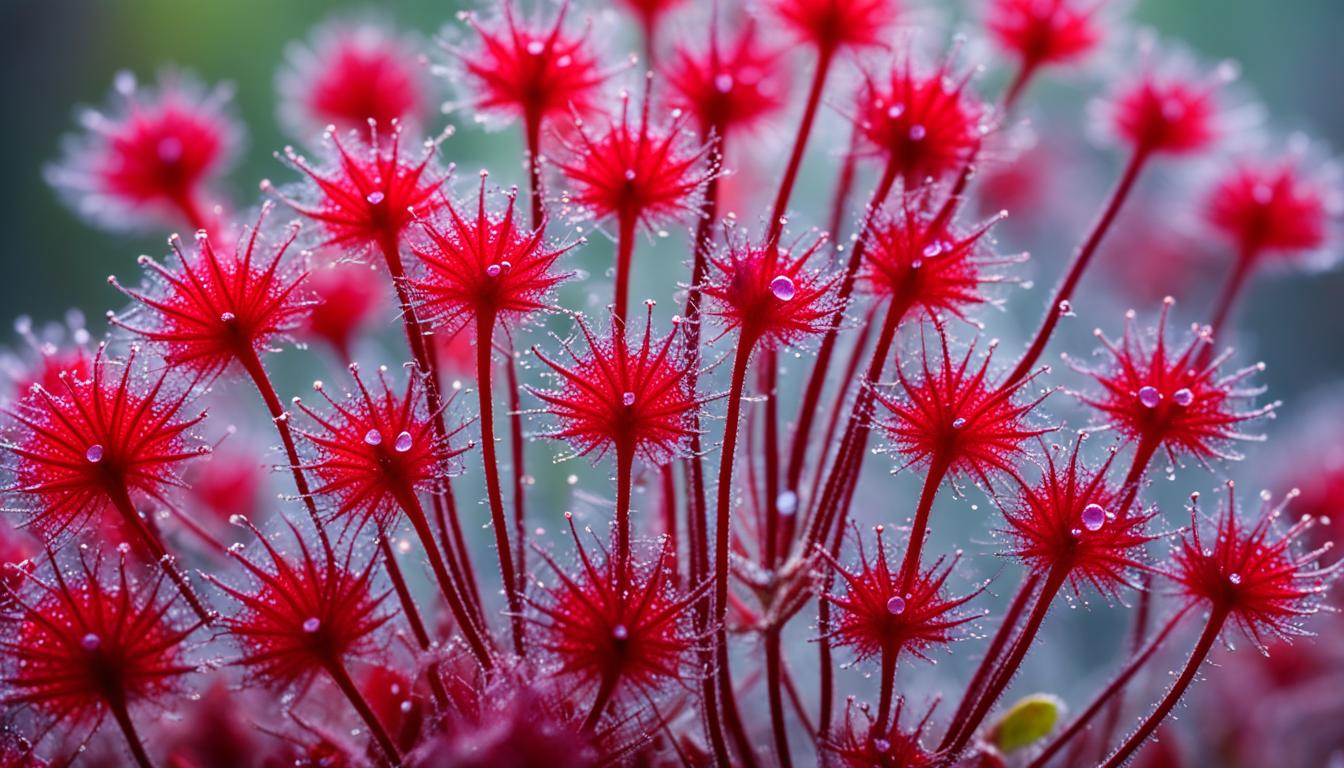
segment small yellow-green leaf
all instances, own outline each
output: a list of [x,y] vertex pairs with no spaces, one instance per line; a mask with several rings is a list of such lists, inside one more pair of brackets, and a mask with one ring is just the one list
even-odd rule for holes
[[1004,753],[1009,753],[1028,746],[1047,736],[1059,721],[1065,709],[1063,702],[1057,697],[1049,694],[1033,694],[1018,701],[997,721],[990,733],[990,741]]

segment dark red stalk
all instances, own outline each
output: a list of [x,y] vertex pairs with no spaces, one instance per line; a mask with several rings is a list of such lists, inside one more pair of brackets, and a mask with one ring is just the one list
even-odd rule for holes
[[1061,307],[1070,300],[1083,274],[1131,192],[1150,155],[1146,149],[1140,147],[1133,152],[1119,181],[1107,202],[1100,217],[1075,255],[1064,279],[1059,286],[1047,306],[1044,320],[1028,348],[1004,383],[1011,384],[1020,380],[1032,370],[1043,352],[1060,319],[1067,312]]
[[1009,84],[1002,97],[1002,111],[1006,113],[1011,112],[1025,91],[1026,87],[1040,67],[1038,62],[1029,59],[1023,61],[1016,72],[1013,79]]
[[349,701],[368,728],[375,741],[390,764],[394,766],[401,766],[401,756],[394,742],[363,695],[350,677],[343,663],[338,659],[332,659],[326,665],[326,671]]
[[638,219],[633,213],[624,209],[618,215],[618,232],[616,246],[617,252],[615,278],[615,296],[614,315],[621,328],[625,327],[627,317],[630,273],[636,238]]
[[184,191],[179,194],[173,196],[172,204],[184,218],[194,231],[207,230],[212,227],[212,221],[202,212],[198,199],[188,191]]
[[[380,533],[378,541],[385,568],[414,637],[423,652],[431,650],[432,642],[410,592],[387,536]],[[436,702],[440,706],[447,706],[448,698],[439,676],[437,663],[431,663],[429,667],[428,682]]]
[[412,525],[429,561],[440,590],[448,604],[469,647],[484,668],[489,669],[493,668],[493,661],[486,642],[472,615],[467,611],[456,585],[450,577],[441,554],[437,547],[422,505],[413,489],[409,487],[399,487],[394,490],[398,504]]
[[118,484],[109,483],[107,490],[114,505],[122,516],[124,521],[136,534],[140,542],[153,558],[158,561],[162,570],[178,589],[194,613],[207,625],[213,621],[213,615],[201,602],[190,585],[186,577],[177,566],[159,538],[148,526],[135,508],[126,486],[118,480]]
[[1088,707],[1053,738],[1039,755],[1034,758],[1027,768],[1043,768],[1053,756],[1088,725],[1112,697],[1123,690],[1134,676],[1152,657],[1195,604],[1189,601],[1172,616],[1148,642],[1140,647],[1122,670],[1093,700]]
[[779,456],[778,401],[778,355],[773,349],[761,355],[760,368],[762,393],[766,399],[763,416],[763,455],[764,491],[763,504],[766,511],[762,552],[762,561],[765,567],[771,570],[776,566],[778,557],[780,520],[779,498],[780,494],[778,461]]
[[524,655],[521,603],[518,592],[518,585],[509,538],[508,523],[504,513],[495,440],[493,405],[492,372],[493,333],[495,322],[494,313],[482,313],[477,318],[476,352],[477,383],[482,441],[483,466],[494,534],[503,583],[509,608],[514,649],[519,656]]
[[1197,674],[1200,667],[1215,643],[1228,615],[1225,609],[1215,606],[1208,618],[1204,629],[1183,670],[1157,707],[1143,722],[1139,727],[1106,761],[1100,768],[1117,768],[1127,762],[1134,752],[1146,743],[1164,719],[1168,716]]
[[792,150],[777,193],[768,222],[767,241],[772,244],[777,243],[784,227],[784,218],[792,191],[797,179],[808,140],[813,127],[828,74],[834,59],[834,50],[822,47],[819,52],[807,98]]
[[[835,349],[845,309],[852,295],[865,248],[865,242],[874,217],[894,186],[897,173],[895,163],[889,161],[868,205],[858,239],[853,244],[837,294],[837,307],[821,343],[803,394],[792,440],[785,484],[787,490],[797,491],[809,444],[814,419],[826,381],[828,368]],[[841,394],[836,400],[843,401],[845,395]]]
[[780,768],[792,768],[792,761],[788,738],[787,725],[784,717],[781,642],[781,627],[772,625],[763,632],[763,638],[766,658],[767,686],[772,730],[776,755]]
[[582,730],[589,731],[596,727],[606,706],[610,702],[618,684],[619,676],[612,674],[604,674],[602,679],[594,702],[582,726]]
[[669,463],[658,468],[661,499],[661,507],[663,535],[667,537],[669,550],[673,553],[671,583],[675,587],[680,585],[682,573],[679,560],[676,556],[678,552],[678,542],[676,480],[673,465]]
[[615,561],[617,572],[618,595],[624,595],[628,588],[629,568],[631,553],[631,525],[630,521],[633,467],[635,455],[635,447],[629,440],[617,441],[616,449],[617,469],[617,489],[616,512],[617,544],[615,550]]
[[1046,576],[1041,590],[1029,615],[1008,656],[994,674],[970,715],[957,728],[955,723],[951,726],[938,751],[944,754],[944,765],[952,765],[1008,686],[1031,647],[1056,595],[1067,579],[1069,568],[1067,562],[1054,565]]
[[535,230],[541,226],[544,215],[542,176],[540,165],[540,148],[541,116],[532,109],[528,109],[524,118],[525,143],[528,155],[528,164],[531,216],[531,226]]
[[520,595],[526,590],[526,557],[525,470],[525,445],[522,421],[522,411],[516,359],[513,350],[513,343],[510,337],[508,347],[503,350],[508,363],[505,368],[508,391],[510,438],[513,484],[515,553],[515,569],[517,576],[517,590]]
[[729,666],[729,657],[727,643],[727,612],[729,577],[730,516],[732,503],[732,479],[742,401],[748,365],[756,340],[751,338],[739,337],[733,365],[731,381],[727,397],[727,409],[717,488],[714,573],[714,615],[720,702],[729,731],[737,745],[745,764],[754,764],[754,755],[739,721],[735,722],[736,705]]
[[1026,575],[1009,605],[987,649],[960,700],[958,708],[952,718],[950,729],[956,727],[968,717],[972,708],[979,699],[984,688],[1017,627],[1020,619],[1040,582],[1040,574],[1032,572]]
[[[1239,252],[1236,263],[1227,281],[1224,285],[1212,310],[1210,325],[1210,336],[1216,341],[1225,327],[1237,303],[1244,291],[1254,270],[1259,251],[1252,247],[1246,247]],[[1196,366],[1206,366],[1215,348],[1211,343],[1203,349],[1197,359]]]
[[[689,285],[684,314],[686,318],[687,354],[691,356],[691,364],[687,373],[687,387],[693,393],[697,393],[700,361],[700,309],[701,287],[705,280],[708,267],[708,255],[714,239],[713,222],[717,217],[719,182],[718,175],[712,175],[707,183],[696,232],[691,281]],[[709,574],[707,505],[704,483],[699,414],[692,410],[689,455],[685,460],[687,491],[688,564],[691,583],[703,583]],[[714,678],[709,672],[713,650],[707,647],[701,655],[705,673],[702,679],[702,698],[710,745],[719,764],[727,764],[728,754],[717,703]],[[709,632],[710,600],[707,592],[705,599],[695,602],[696,625],[701,632]],[[721,134],[715,130],[709,130],[710,153],[713,157],[722,147]]]
[[[380,247],[395,290],[412,358],[425,378],[427,404],[434,417],[435,438],[446,442],[448,438],[435,351],[425,341],[425,331],[419,320],[408,291],[404,265],[401,257],[399,235],[394,231],[384,232]],[[435,506],[446,505],[448,518],[454,533],[454,541],[445,540],[441,543],[454,564],[461,563],[461,573],[456,573],[469,602],[478,616],[483,616],[483,609],[472,571],[469,553],[464,540],[455,501],[452,496],[450,480],[443,478],[443,493],[436,493]]]
[[153,764],[147,754],[130,715],[127,705],[122,697],[118,696],[114,698],[108,698],[106,702],[109,710],[112,714],[123,734],[136,764],[141,768],[153,768]]
[[940,452],[932,458],[919,501],[900,573],[900,582],[907,587],[918,572],[923,544],[926,537],[931,509],[942,482],[950,466],[949,457]]

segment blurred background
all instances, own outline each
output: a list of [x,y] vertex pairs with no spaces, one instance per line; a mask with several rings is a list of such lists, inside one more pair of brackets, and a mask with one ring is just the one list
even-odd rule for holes
[[[293,178],[271,153],[300,138],[286,135],[277,122],[275,76],[288,44],[334,13],[373,10],[427,40],[452,20],[458,6],[447,2],[358,2],[243,0],[5,0],[0,3],[0,90],[11,104],[0,124],[0,225],[5,276],[0,282],[0,322],[25,314],[40,322],[61,319],[69,307],[82,308],[95,335],[104,331],[102,312],[125,304],[102,278],[112,272],[135,283],[134,256],[164,252],[163,233],[105,234],[75,217],[42,179],[42,167],[57,158],[61,136],[73,128],[76,105],[104,106],[115,71],[128,69],[147,82],[167,63],[190,70],[207,82],[230,81],[236,85],[236,111],[248,133],[242,154],[227,180],[227,192],[243,208],[256,198],[258,180]],[[1132,18],[1186,44],[1205,59],[1233,58],[1241,64],[1243,85],[1267,106],[1270,130],[1278,136],[1299,129],[1337,149],[1344,146],[1344,105],[1335,82],[1344,65],[1339,42],[1344,6],[1339,0],[1146,0],[1133,3]],[[1344,272],[1263,276],[1244,301],[1235,337],[1242,362],[1265,360],[1270,397],[1285,401],[1277,420],[1264,426],[1271,440],[1248,449],[1249,459],[1227,471],[1251,489],[1274,485],[1305,422],[1320,422],[1318,404],[1336,399],[1331,386],[1344,372],[1344,343],[1340,343]],[[1085,358],[1094,326],[1119,336],[1123,309],[1135,306],[1145,323],[1155,319],[1162,294],[1177,296],[1176,329],[1199,317],[1231,261],[1215,242],[1181,240],[1199,257],[1167,273],[1190,253],[1161,251],[1147,236],[1166,229],[1188,234],[1197,215],[1198,170],[1165,169],[1152,175],[1111,236],[1102,264],[1084,280],[1082,293],[1046,360],[1063,348]],[[1087,74],[1061,79],[1048,72],[1023,111],[1045,137],[1057,138],[1075,154],[1067,176],[1048,180],[1057,210],[1028,212],[999,230],[1003,250],[1031,250],[1033,261],[1016,273],[1029,283],[1005,294],[1005,312],[988,311],[986,337],[1001,337],[1011,356],[1039,319],[1043,299],[1114,177],[1119,153],[1088,140],[1086,102],[1127,65],[1127,51],[1114,51]],[[1105,678],[1127,620],[1107,605],[1058,617],[1068,654],[1034,654],[1023,676],[1033,687],[1073,695]],[[444,146],[444,155],[468,171],[489,166],[503,180],[523,181],[516,131],[487,134],[468,125]],[[682,233],[639,254],[633,295],[671,299],[685,253]],[[959,522],[935,530],[935,546],[993,549],[987,525],[966,523],[985,499],[967,497],[947,500],[939,514]],[[805,224],[822,224],[835,156],[818,150],[810,156],[794,207]],[[1181,502],[1192,491],[1211,491],[1219,480],[1193,466],[1153,491],[1172,528],[1188,519]],[[913,500],[918,477],[887,478],[874,465],[856,514],[868,522],[909,514],[877,505],[874,484],[889,483]],[[570,471],[601,478],[605,471],[551,466],[557,447],[537,444],[528,450],[541,489],[560,486]],[[303,355],[283,355],[279,368],[291,394],[327,366]],[[594,280],[602,280],[611,246],[599,238],[576,256]],[[845,131],[838,111],[829,110],[814,146],[843,146]],[[956,684],[963,660],[916,673],[944,690]],[[973,558],[967,576],[1016,578],[991,557]],[[1083,425],[1086,415],[1057,396],[1054,410],[1074,427]],[[594,291],[571,287],[566,305],[592,307]],[[539,525],[556,526],[558,510],[534,503]],[[632,39],[610,41],[612,58],[634,47]],[[1053,382],[1080,388],[1083,379],[1063,372]],[[805,649],[812,630],[800,625],[792,640]],[[968,0],[953,13],[973,19],[975,2]],[[1002,73],[990,72],[985,89],[993,94]],[[384,336],[396,341],[395,318],[388,316]],[[763,180],[773,186],[775,169],[766,163]],[[855,673],[847,683],[860,689],[867,684]],[[792,130],[792,116],[782,119],[780,133]],[[670,315],[674,303],[666,300],[658,310]],[[993,56],[972,46],[973,56]]]

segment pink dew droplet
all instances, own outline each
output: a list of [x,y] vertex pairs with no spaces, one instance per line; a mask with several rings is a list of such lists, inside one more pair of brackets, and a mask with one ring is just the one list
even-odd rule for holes
[[1161,403],[1162,396],[1158,389],[1152,386],[1144,386],[1139,389],[1137,395],[1139,401],[1144,407],[1152,409],[1157,407]]
[[1089,531],[1096,531],[1102,528],[1106,519],[1106,510],[1098,504],[1094,503],[1090,503],[1083,508],[1081,515],[1082,526]]
[[372,205],[378,205],[384,201],[385,197],[384,192],[376,191],[368,194],[366,197],[367,202]]
[[622,403],[627,407],[633,406],[636,401],[636,396],[634,392],[624,392],[622,398]]
[[376,429],[371,429],[364,435],[364,442],[371,446],[376,446],[381,444],[382,440],[382,434]]
[[886,606],[888,613],[895,615],[900,615],[906,610],[906,602],[901,596],[893,596],[887,601]]
[[1179,406],[1186,407],[1192,404],[1194,400],[1194,393],[1188,388],[1181,388],[1172,394],[1172,400]]
[[788,301],[794,298],[796,294],[796,287],[794,281],[787,276],[782,275],[774,277],[769,284],[769,288],[772,294],[778,299],[782,301]]
[[104,458],[104,447],[100,444],[92,444],[86,451],[86,459],[91,463],[98,463]]
[[320,620],[315,617],[309,617],[302,623],[302,630],[306,633],[312,634],[318,631],[321,625]]
[[616,624],[613,628],[611,633],[613,638],[617,640],[628,640],[629,634],[627,627],[623,624]]
[[397,452],[404,453],[410,450],[413,443],[413,439],[411,435],[408,431],[402,431],[397,436],[394,443],[394,448]]
[[81,638],[81,646],[88,651],[94,651],[100,648],[101,644],[101,638],[96,633],[88,633]]
[[502,270],[501,266],[497,264],[491,264],[486,267],[485,271],[487,276],[492,277],[497,277],[501,274]]

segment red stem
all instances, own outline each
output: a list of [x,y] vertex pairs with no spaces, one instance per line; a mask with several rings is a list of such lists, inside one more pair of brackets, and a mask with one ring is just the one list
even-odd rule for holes
[[511,337],[506,351],[507,363],[505,367],[509,408],[510,446],[512,461],[513,496],[514,504],[515,567],[518,594],[526,592],[526,545],[525,482],[525,445],[522,422],[522,411],[516,359],[513,353],[513,343]]
[[[1254,247],[1245,247],[1239,252],[1236,263],[1228,280],[1224,285],[1214,306],[1210,326],[1210,334],[1213,339],[1217,340],[1232,314],[1233,310],[1248,284],[1257,261],[1258,249]],[[1211,344],[1206,346],[1197,359],[1196,367],[1207,365],[1215,347]]]
[[781,646],[780,627],[770,626],[763,634],[766,658],[767,678],[767,689],[776,755],[780,768],[792,768],[792,762],[786,722],[784,718]]
[[879,703],[876,723],[875,724],[876,732],[883,734],[886,730],[893,700],[896,671],[896,664],[899,650],[895,643],[889,641],[883,646],[881,661]]
[[[387,536],[379,533],[379,545],[385,568],[417,643],[423,651],[430,651],[432,643],[430,637],[408,587]],[[437,662],[431,662],[428,668],[427,680],[438,706],[448,706],[448,698],[439,675]]]
[[720,701],[725,719],[745,763],[755,763],[751,748],[740,728],[740,723],[735,727],[733,713],[736,707],[729,669],[729,657],[727,643],[727,614],[729,575],[730,518],[733,486],[732,481],[741,406],[747,369],[755,340],[739,337],[727,400],[727,408],[719,471],[716,508],[714,597],[715,644],[717,653]]
[[1136,651],[1132,658],[1115,678],[1096,696],[1086,709],[1058,734],[1051,741],[1038,756],[1034,758],[1027,768],[1043,768],[1056,753],[1087,726],[1113,696],[1121,692],[1134,676],[1152,657],[1195,604],[1187,603],[1144,645]]
[[1056,564],[1048,573],[1041,591],[1023,628],[1012,646],[1012,650],[1001,666],[997,669],[984,693],[979,699],[971,714],[956,731],[950,728],[938,751],[944,754],[944,765],[952,765],[990,711],[1005,691],[1031,647],[1055,597],[1067,578],[1069,571],[1067,564]]
[[514,649],[519,656],[525,655],[523,642],[522,609],[512,552],[509,541],[508,523],[504,511],[495,441],[492,380],[492,352],[494,321],[494,314],[484,313],[477,317],[476,360],[482,446],[483,466],[494,533],[504,588],[509,609]]
[[1006,113],[1011,112],[1025,91],[1026,87],[1034,75],[1038,71],[1039,63],[1029,58],[1022,62],[1009,85],[1006,89],[1002,98],[1002,111]]
[[628,588],[628,581],[630,569],[631,546],[630,519],[633,466],[635,454],[634,445],[628,440],[618,441],[616,448],[617,470],[617,491],[616,512],[617,544],[615,552],[615,562],[617,570],[618,595],[623,601]]
[[822,47],[819,52],[807,98],[792,150],[773,205],[768,225],[767,241],[772,244],[777,243],[784,227],[784,217],[801,165],[807,143],[814,124],[826,80],[834,58],[834,50]]
[[408,487],[399,487],[394,491],[398,503],[409,520],[425,552],[439,587],[471,650],[485,669],[492,669],[493,662],[488,646],[474,620],[463,602],[456,584],[449,575],[440,552],[435,544],[435,540],[422,506],[414,490]]
[[128,710],[124,697],[109,698],[106,701],[107,705],[123,734],[136,764],[141,768],[153,768],[153,763],[149,758]]
[[797,492],[810,441],[811,432],[844,315],[844,309],[852,295],[868,236],[874,217],[893,187],[897,176],[897,170],[894,163],[888,163],[868,205],[859,238],[853,245],[837,294],[838,307],[832,315],[830,324],[823,338],[802,398],[793,436],[786,474],[786,489]]
[[[434,414],[434,426],[437,439],[446,443],[449,437],[446,425],[435,350],[425,342],[425,334],[408,291],[404,265],[401,257],[399,235],[395,230],[385,232],[380,245],[398,301],[404,327],[412,357],[426,381],[427,408]],[[451,480],[445,476],[442,480],[444,490],[435,494],[436,511],[445,506],[454,535],[454,542],[444,538],[442,545],[453,565],[461,564],[461,568],[454,567],[454,573],[463,586],[462,591],[478,617],[484,617],[482,603],[474,578],[469,552],[462,534],[460,520],[451,488]]]
[[939,488],[950,466],[949,457],[942,453],[933,455],[918,504],[914,521],[900,572],[900,582],[908,588],[919,569],[922,549],[927,532],[930,513]]
[[118,510],[127,526],[135,533],[141,544],[158,563],[165,574],[173,583],[189,606],[205,625],[209,625],[213,620],[213,615],[204,605],[191,587],[187,578],[178,567],[155,532],[149,527],[136,509],[124,481],[119,477],[107,477],[106,490],[112,503]]
[[674,587],[679,586],[682,573],[677,559],[678,547],[678,534],[676,514],[677,508],[675,474],[671,463],[658,467],[661,496],[662,494],[661,506],[663,534],[667,537],[667,542],[669,549],[673,554],[671,582]]
[[1008,641],[1017,627],[1022,614],[1040,582],[1040,575],[1033,572],[1026,575],[1009,605],[986,651],[962,696],[957,710],[951,720],[949,730],[958,729],[982,694],[984,687],[1007,645]]
[[1119,181],[1106,204],[1100,217],[1075,255],[1064,279],[1047,305],[1044,320],[1027,350],[1005,382],[1010,385],[1025,377],[1036,364],[1048,343],[1062,315],[1061,304],[1070,300],[1083,274],[1131,192],[1149,157],[1149,152],[1141,147],[1133,152]]
[[629,301],[629,286],[631,265],[637,234],[638,219],[632,212],[622,209],[618,216],[617,254],[616,258],[614,315],[620,327],[625,328]]
[[595,727],[607,705],[611,700],[619,680],[619,675],[609,674],[603,676],[593,704],[582,726],[582,731],[590,731]]
[[534,111],[529,109],[524,118],[525,141],[528,154],[528,165],[530,192],[531,224],[533,229],[540,228],[544,215],[542,177],[540,165],[540,142],[541,116]]
[[763,563],[767,569],[773,569],[777,563],[779,547],[780,511],[778,502],[780,497],[778,462],[779,454],[778,403],[778,354],[773,350],[768,350],[762,357],[760,364],[762,394],[766,398],[763,419],[763,452],[764,494],[763,502],[766,513],[763,546]]
[[1206,625],[1181,674],[1155,709],[1140,726],[1106,761],[1101,768],[1117,768],[1125,763],[1150,737],[1175,706],[1194,679],[1217,639],[1228,614],[1225,608],[1215,607],[1208,618]]
[[363,695],[350,677],[343,663],[338,658],[334,658],[326,664],[326,670],[336,684],[368,727],[371,734],[389,763],[395,766],[401,766],[401,755],[394,742]]

